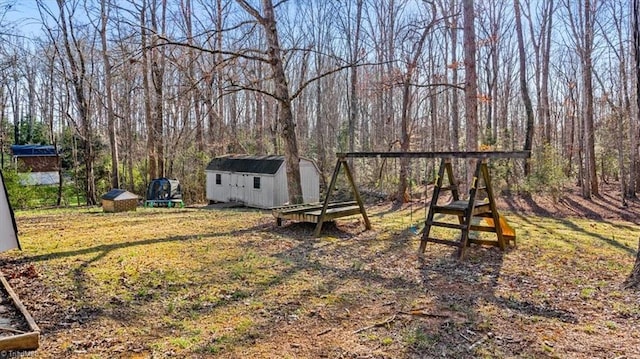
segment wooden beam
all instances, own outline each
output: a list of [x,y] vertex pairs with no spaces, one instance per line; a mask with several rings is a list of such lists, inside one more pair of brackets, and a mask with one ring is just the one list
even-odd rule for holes
[[0,351],[17,350],[36,350],[39,346],[39,336],[40,330],[33,318],[28,311],[1,272],[0,273],[0,282],[13,303],[14,307],[18,310],[26,322],[31,332],[17,335],[4,337],[0,338]]
[[314,233],[314,237],[319,237],[325,219],[325,215],[329,204],[331,194],[335,187],[340,168],[344,161],[340,159],[338,159],[333,173],[331,181],[326,193],[325,198],[321,212]]
[[364,204],[363,200],[362,200],[356,185],[352,174],[347,161],[344,164],[344,169],[352,189],[356,202],[357,202],[365,224],[365,228],[368,230],[372,230],[371,224],[368,218]]
[[512,158],[525,159],[531,157],[531,151],[481,151],[469,152],[447,151],[442,152],[355,152],[337,153],[336,155],[339,159],[350,158],[473,158],[484,159],[507,158]]

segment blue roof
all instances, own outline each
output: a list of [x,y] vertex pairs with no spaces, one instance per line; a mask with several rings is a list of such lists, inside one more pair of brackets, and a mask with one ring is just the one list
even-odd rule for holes
[[50,145],[11,145],[11,150],[14,156],[20,157],[41,156],[56,156],[57,152],[54,146]]

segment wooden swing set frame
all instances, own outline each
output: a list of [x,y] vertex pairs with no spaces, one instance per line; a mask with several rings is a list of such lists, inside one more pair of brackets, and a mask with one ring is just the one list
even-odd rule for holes
[[[501,223],[505,223],[496,210],[490,182],[490,176],[486,165],[489,159],[525,159],[530,158],[530,151],[474,151],[470,152],[450,151],[440,152],[349,152],[336,154],[337,161],[323,202],[310,204],[279,207],[272,210],[280,226],[283,219],[295,220],[316,223],[314,237],[319,237],[324,223],[338,218],[361,213],[367,231],[372,228],[362,199],[353,178],[352,172],[348,163],[348,159],[357,158],[400,158],[441,159],[440,171],[425,224],[421,240],[420,251],[424,251],[427,242],[432,242],[453,245],[459,247],[459,257],[464,256],[464,249],[470,242],[468,235],[470,230],[492,231],[497,234],[498,240],[495,244],[504,250],[504,241]],[[464,203],[459,199],[456,181],[453,177],[450,163],[452,159],[477,159],[477,163],[474,182],[471,186],[470,199]],[[330,202],[332,192],[334,191],[339,173],[343,167],[353,194],[355,201],[345,202]],[[462,230],[460,241],[447,241],[429,237],[431,226],[444,226]],[[476,184],[481,177],[484,181],[487,192],[489,203],[483,204],[475,203],[475,195],[478,188]],[[459,225],[452,225],[432,221],[435,213],[458,215]],[[438,197],[441,189],[452,190],[453,200],[450,207],[437,205]],[[494,222],[491,226],[484,227],[470,223],[473,216],[487,217]],[[443,175],[445,170],[449,180],[449,187],[443,188],[442,183]],[[472,240],[471,242],[486,244],[493,244],[486,241]]]

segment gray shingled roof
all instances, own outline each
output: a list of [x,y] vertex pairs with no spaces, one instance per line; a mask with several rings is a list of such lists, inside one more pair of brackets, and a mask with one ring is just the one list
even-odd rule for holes
[[107,200],[114,200],[119,199],[117,200],[135,199],[139,198],[138,196],[132,193],[122,189],[112,189],[101,197],[102,199]]
[[215,158],[209,163],[206,169],[208,171],[240,172],[262,174],[275,174],[284,162],[284,156],[261,156],[239,155],[229,155]]

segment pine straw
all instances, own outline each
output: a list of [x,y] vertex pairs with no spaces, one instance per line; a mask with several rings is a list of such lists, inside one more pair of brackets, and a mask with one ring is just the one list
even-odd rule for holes
[[[337,225],[326,226],[322,238],[312,238],[313,225],[288,223],[278,228],[268,212],[243,209],[141,209],[132,213],[106,214],[93,210],[22,212],[17,214],[23,252],[4,253],[2,269],[43,331],[40,350],[29,354],[36,358],[85,357],[107,358],[120,357],[325,358],[536,357],[640,357],[640,296],[635,292],[622,290],[620,286],[632,268],[639,228],[627,222],[545,218],[505,213],[518,232],[518,247],[502,253],[495,248],[472,247],[463,263],[452,258],[453,248],[430,243],[423,258],[416,254],[419,238],[409,231],[411,217],[416,221],[425,212],[414,205],[397,210],[385,204],[369,209],[374,230],[365,232],[358,217],[340,220]],[[438,235],[453,237],[453,232]]]

